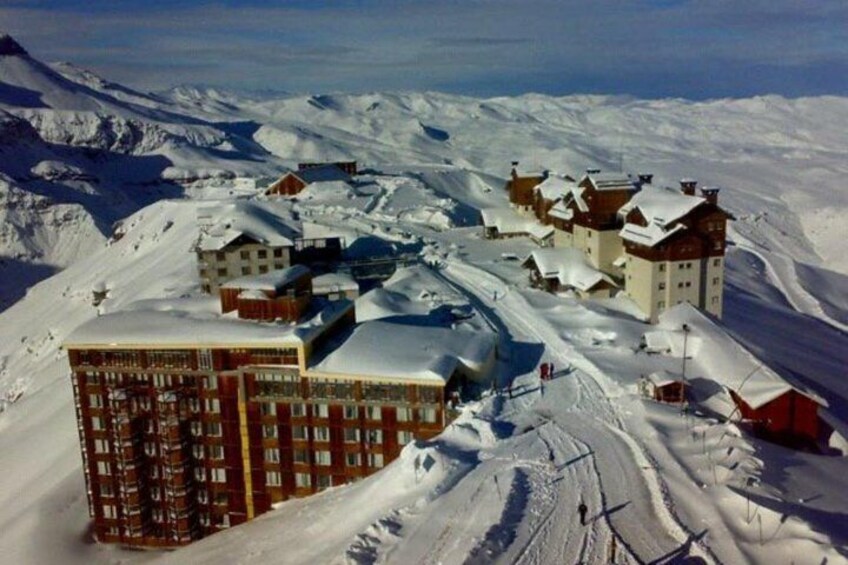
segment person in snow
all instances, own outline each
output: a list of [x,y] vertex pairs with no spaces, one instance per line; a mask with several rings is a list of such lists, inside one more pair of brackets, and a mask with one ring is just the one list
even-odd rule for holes
[[555,370],[555,366],[553,362],[549,363],[549,378],[551,381],[554,377]]
[[547,380],[548,376],[549,367],[547,363],[542,363],[540,367],[540,377],[542,381],[543,381]]
[[581,501],[578,507],[578,512],[580,516],[581,525],[586,525],[586,516],[588,509],[586,505],[583,501]]

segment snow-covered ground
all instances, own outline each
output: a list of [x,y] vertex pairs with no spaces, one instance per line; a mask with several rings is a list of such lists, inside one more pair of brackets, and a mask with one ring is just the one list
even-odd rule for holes
[[[688,101],[528,95],[486,100],[434,93],[304,96],[259,101],[186,88],[161,95],[139,94],[73,67],[0,57],[0,214],[0,402],[0,555],[8,563],[178,562],[604,563],[614,544],[618,562],[675,562],[694,555],[708,562],[840,563],[848,560],[848,459],[799,453],[752,438],[732,425],[643,400],[635,389],[639,374],[666,367],[672,360],[636,353],[637,341],[649,327],[638,321],[628,300],[579,301],[530,290],[518,261],[536,247],[527,240],[487,241],[473,225],[481,208],[504,206],[503,180],[511,160],[573,174],[591,166],[652,171],[657,182],[671,184],[684,175],[724,187],[719,199],[736,217],[727,264],[725,329],[775,370],[814,391],[829,403],[828,418],[848,438],[848,261],[844,248],[847,100],[839,98]],[[312,232],[340,231],[353,250],[389,249],[420,255],[422,264],[400,271],[357,302],[359,320],[399,318],[424,324],[496,330],[500,339],[496,383],[513,391],[474,402],[439,438],[406,447],[400,459],[366,481],[284,504],[257,520],[175,552],[132,552],[91,543],[66,357],[58,345],[75,327],[99,314],[123,309],[138,299],[181,297],[198,293],[192,245],[197,238],[196,211],[212,202],[249,194],[229,177],[266,174],[301,160],[356,158],[372,172],[354,188],[306,192],[290,207]],[[537,369],[545,361],[556,364],[556,378],[542,388]],[[576,508],[582,499],[590,509],[588,525],[580,526]],[[93,289],[109,289],[109,299],[93,307]],[[110,238],[116,220],[123,238]]]

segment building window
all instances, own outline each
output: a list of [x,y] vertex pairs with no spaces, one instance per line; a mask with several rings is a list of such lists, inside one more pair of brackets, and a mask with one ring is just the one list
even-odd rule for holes
[[313,416],[319,418],[325,418],[323,419],[329,418],[329,406],[326,404],[321,403],[313,405]]
[[297,487],[302,488],[306,488],[311,486],[311,476],[306,473],[295,473],[295,483]]
[[304,417],[306,414],[305,405],[301,403],[291,404],[291,417]]
[[103,461],[97,461],[97,475],[111,475],[111,467],[109,462]]
[[257,251],[257,257],[260,259],[266,259],[267,257],[267,250],[261,249]]
[[381,407],[379,406],[370,405],[365,407],[366,411],[366,419],[374,421],[381,421]]
[[206,412],[219,413],[220,411],[220,400],[217,398],[205,398],[205,408]]
[[349,420],[355,420],[359,418],[359,407],[351,405],[344,405],[344,419]]
[[347,453],[345,458],[345,462],[346,466],[351,467],[359,467],[361,464],[361,457],[359,453]]
[[407,407],[398,407],[396,410],[396,418],[398,422],[411,422],[413,419],[412,409]]
[[260,274],[264,274],[268,273],[268,269],[269,270],[267,265],[260,265],[259,268],[259,272]]
[[357,428],[344,428],[344,442],[349,443],[358,443],[360,440],[360,430]]
[[683,288],[684,283],[681,281],[682,282],[678,282],[678,288]]
[[685,264],[683,263],[679,263],[678,265],[678,269],[681,270],[685,268]]
[[[199,421],[192,421],[190,425],[190,432],[192,436],[198,437],[202,435],[202,423]],[[152,424],[152,420],[148,420],[152,428]],[[153,430],[151,429],[148,433],[152,433]]]
[[432,408],[421,408],[420,413],[421,423],[436,423],[437,419],[437,413],[436,409]]
[[196,444],[192,446],[192,453],[194,458],[200,460],[204,459],[204,450],[202,445]]
[[89,394],[89,406],[92,408],[102,408],[103,404],[102,397],[96,394]]
[[368,453],[368,466],[374,468],[382,468],[384,464],[383,459],[383,453]]
[[714,240],[714,250],[721,250],[722,248],[722,243],[720,240],[716,240],[715,242]]
[[715,296],[711,298],[711,301],[712,305],[718,305],[720,302],[720,297],[716,296]]
[[277,408],[276,403],[270,402],[261,402],[260,405],[260,412],[262,416],[276,416],[277,412]]
[[658,310],[662,310],[665,309],[665,302],[663,301],[659,301],[657,304],[657,306]]
[[383,440],[382,431],[383,430],[378,429],[374,430],[367,430],[366,435],[367,443],[370,445],[375,445],[382,444]]
[[217,251],[219,252],[216,252],[215,256],[218,261],[225,261],[226,259],[226,253],[222,251]]
[[100,495],[106,497],[110,497],[114,496],[114,491],[111,484],[105,483],[101,483],[99,488],[100,492]]
[[117,510],[116,506],[112,505],[103,505],[103,512],[104,518],[113,519],[117,518]]
[[692,268],[692,264],[691,262],[687,262],[686,265],[686,269],[690,269]]
[[687,288],[691,287],[691,283],[692,282],[688,281],[686,282],[685,283],[685,287]]
[[291,426],[292,434],[292,438],[295,440],[304,440],[308,439],[307,437],[306,428],[303,426]]
[[407,444],[413,441],[414,439],[412,432],[408,431],[400,430],[402,431],[398,431],[398,444],[402,446]]
[[315,451],[315,465],[330,466],[331,464],[331,455],[330,451],[323,450]]
[[308,454],[306,450],[298,449],[293,450],[293,463],[307,464],[309,463]]
[[279,463],[280,459],[280,454],[279,450],[275,449],[264,449],[264,461],[271,463]]
[[211,481],[217,483],[226,483],[226,470],[222,468],[214,468],[210,469]]
[[659,290],[665,290],[666,288],[666,283],[664,282],[660,282],[658,286]]
[[240,252],[240,258],[243,260],[249,260],[250,258],[250,252],[245,250]]
[[221,424],[218,422],[210,422],[206,424],[207,430],[207,435],[211,437],[220,437],[222,434]]
[[313,428],[313,440],[325,442],[330,441],[329,427],[317,426]]
[[714,286],[716,286],[720,284],[720,278],[718,277],[714,277],[712,280],[713,287]]
[[660,265],[659,263],[658,271],[661,272],[665,272],[666,270],[666,265],[665,263],[661,263]]
[[281,248],[277,248],[273,250],[273,254],[274,258],[282,258],[283,254],[283,250]]
[[244,275],[249,275],[251,274],[251,270],[249,266],[246,266],[241,268],[241,274]]
[[222,445],[211,444],[213,445],[209,445],[209,451],[210,459],[216,460],[220,460],[224,459],[224,449]]
[[266,485],[274,487],[281,486],[281,474],[278,472],[266,472]]
[[92,430],[98,431],[104,429],[104,425],[103,420],[101,417],[92,417],[91,420],[91,424]]
[[227,269],[225,268],[221,268],[217,269],[217,275],[220,277],[226,277],[227,275]]
[[317,475],[317,486],[319,490],[327,488],[331,486],[331,477],[328,475]]
[[263,425],[262,428],[262,437],[266,439],[273,439],[278,437],[278,431],[276,425]]
[[717,258],[713,260],[713,266],[716,267],[720,267],[721,263],[721,259],[719,258]]

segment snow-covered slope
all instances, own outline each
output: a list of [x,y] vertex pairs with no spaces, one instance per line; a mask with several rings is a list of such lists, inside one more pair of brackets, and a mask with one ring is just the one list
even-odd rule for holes
[[[479,99],[436,93],[291,96],[275,99],[188,87],[154,95],[137,92],[67,64],[44,66],[6,37],[0,46],[0,298],[0,385],[0,555],[10,562],[297,562],[600,562],[615,539],[625,562],[672,561],[692,554],[711,562],[845,561],[848,459],[796,453],[746,437],[738,428],[646,403],[634,392],[638,374],[677,362],[633,353],[645,326],[630,315],[627,301],[580,302],[526,290],[526,272],[503,256],[524,256],[534,247],[527,240],[483,241],[473,224],[481,207],[504,205],[503,182],[511,160],[575,175],[587,167],[654,172],[657,183],[673,184],[684,175],[724,187],[719,199],[736,216],[728,262],[727,330],[776,370],[823,396],[831,406],[827,416],[848,436],[846,305],[845,188],[848,99],[826,97],[791,100],[776,97],[698,102],[590,96]],[[340,230],[355,250],[389,249],[422,255],[424,265],[404,271],[358,302],[361,319],[415,319],[421,323],[495,329],[500,337],[499,384],[515,378],[516,398],[489,397],[474,405],[439,439],[407,448],[400,460],[370,480],[291,503],[261,519],[172,554],[128,552],[91,544],[66,359],[58,344],[80,323],[143,298],[178,297],[198,291],[192,253],[198,208],[229,194],[232,175],[265,175],[300,161],[350,158],[372,170],[368,184],[326,192],[308,191],[290,207],[314,232]],[[555,362],[560,376],[543,391],[537,375],[540,362]],[[593,521],[580,528],[572,511],[582,497],[591,505]],[[767,539],[760,544],[756,520],[746,518],[746,496],[753,501]],[[106,287],[110,297],[98,308],[92,305],[92,290]],[[121,240],[110,239],[115,221],[121,221]]]

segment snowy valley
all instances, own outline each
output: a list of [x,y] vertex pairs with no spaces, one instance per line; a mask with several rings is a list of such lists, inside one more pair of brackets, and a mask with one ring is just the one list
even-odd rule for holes
[[[848,334],[848,259],[845,243],[848,99],[833,97],[787,99],[777,96],[700,102],[592,96],[476,98],[429,92],[305,95],[269,99],[192,87],[148,95],[123,87],[70,64],[44,65],[7,37],[0,41],[0,459],[0,553],[11,563],[200,563],[600,563],[616,552],[615,563],[848,562]],[[356,300],[357,321],[403,319],[494,334],[499,344],[494,386],[509,394],[484,393],[435,439],[413,442],[391,465],[365,480],[285,502],[253,521],[172,552],[138,552],[92,542],[67,355],[60,345],[78,325],[143,300],[200,297],[195,249],[202,210],[234,201],[267,201],[253,180],[276,176],[300,162],[356,160],[364,170],[363,181],[351,189],[311,190],[274,204],[280,215],[306,232],[342,234],[349,248],[415,256],[417,260]],[[508,205],[504,185],[512,162],[577,176],[588,168],[654,173],[654,184],[673,185],[685,175],[722,188],[722,206],[732,213],[721,323],[688,308],[671,309],[656,325],[646,324],[625,297],[585,300],[533,290],[520,261],[538,247],[528,239],[486,240],[478,223],[481,209]],[[833,429],[827,455],[794,450],[752,436],[744,426],[703,410],[689,412],[642,397],[640,376],[680,365],[679,350],[649,355],[638,347],[647,332],[675,332],[684,322],[693,332],[688,370],[693,378],[765,367],[823,401],[822,415]],[[538,378],[541,363],[554,363],[557,377],[544,383]],[[589,507],[587,526],[581,525],[576,509],[581,500]],[[740,343],[757,357],[734,353]]]

